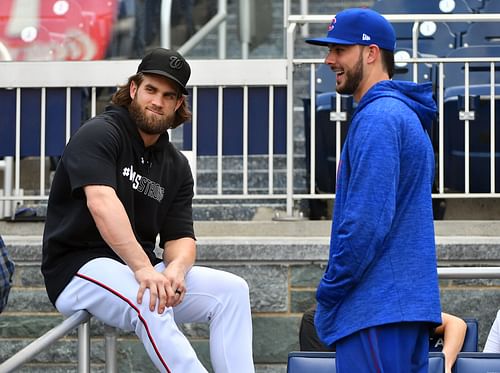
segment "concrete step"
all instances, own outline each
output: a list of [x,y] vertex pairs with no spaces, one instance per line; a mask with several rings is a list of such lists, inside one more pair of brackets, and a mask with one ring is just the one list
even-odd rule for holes
[[[245,221],[271,219],[280,211],[286,211],[285,199],[268,198],[244,200],[238,199],[210,199],[206,198],[200,199],[195,198],[193,205],[193,219],[196,221],[218,221],[222,220],[227,221]],[[24,223],[40,221],[41,222],[45,221],[47,207],[46,202],[41,203],[27,203],[16,208],[16,212],[25,211],[25,214],[13,217],[11,216],[5,218],[3,222],[12,223],[13,219],[15,222]],[[214,190],[211,188],[207,190],[200,189],[199,193],[205,193],[207,196],[215,194]],[[233,189],[231,193],[243,193],[242,189]],[[284,190],[276,189],[274,194],[280,193],[284,195]],[[264,192],[260,191],[261,195],[268,194]],[[223,192],[228,193],[227,188]]]
[[[302,312],[314,303],[315,289],[324,269],[328,254],[331,222],[325,221],[284,221],[262,220],[258,221],[195,221],[195,227],[198,238],[198,264],[226,270],[242,276],[249,283],[254,329],[254,355],[258,373],[282,373],[286,371],[287,352],[298,349],[298,328]],[[48,301],[40,271],[42,223],[16,223],[0,222],[0,231],[16,264],[14,283],[7,308],[0,318],[0,363],[33,340],[60,323],[62,318]],[[500,265],[500,221],[440,221],[435,223],[439,266]],[[441,280],[441,294],[443,309],[458,316],[478,318],[480,325],[480,347],[484,342],[500,301],[499,280]],[[40,355],[21,371],[26,372],[76,372],[76,336],[74,332]],[[154,371],[141,345],[131,333],[120,333],[118,341],[119,372]],[[182,326],[203,362],[209,367],[208,332],[206,325],[189,324]],[[91,325],[91,341],[92,371],[104,371],[103,342],[104,327],[93,319]]]
[[[330,237],[331,222],[325,220],[321,221],[301,220],[272,220],[274,215],[272,210],[267,210],[260,219],[252,221],[193,221],[196,234],[199,238],[212,237],[268,237]],[[473,237],[500,237],[500,220],[441,220],[434,222],[435,231],[438,242],[442,236],[460,238],[469,240]],[[0,233],[3,237],[10,236],[25,239],[29,242],[32,238],[38,241],[43,233],[44,222],[22,222],[0,221]]]

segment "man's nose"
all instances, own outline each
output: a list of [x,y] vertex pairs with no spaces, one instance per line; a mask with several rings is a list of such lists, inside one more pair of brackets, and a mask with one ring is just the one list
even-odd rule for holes
[[163,95],[161,94],[154,94],[152,100],[152,104],[158,107],[162,107],[163,105]]
[[333,53],[329,52],[326,56],[324,62],[324,63],[329,65],[334,64],[335,60]]

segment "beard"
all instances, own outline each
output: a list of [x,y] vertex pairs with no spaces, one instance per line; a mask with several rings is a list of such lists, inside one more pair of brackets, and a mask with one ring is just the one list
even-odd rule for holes
[[337,87],[337,93],[343,94],[352,95],[358,88],[363,78],[363,57],[361,52],[357,62],[353,68],[345,72],[345,83],[343,87]]
[[147,111],[138,104],[134,98],[130,104],[129,111],[133,121],[135,122],[139,130],[149,135],[158,135],[166,132],[172,125],[175,114],[171,115],[164,114],[163,116],[159,116],[154,114],[148,115]]

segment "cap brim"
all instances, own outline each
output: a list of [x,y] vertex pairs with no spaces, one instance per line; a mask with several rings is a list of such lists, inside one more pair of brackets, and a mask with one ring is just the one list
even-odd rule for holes
[[142,70],[141,73],[152,74],[154,74],[162,76],[167,78],[177,83],[181,89],[183,93],[184,94],[188,95],[188,91],[187,90],[179,80],[173,76],[163,71],[159,70]]
[[349,45],[353,45],[356,44],[356,43],[340,39],[324,37],[325,38],[316,38],[306,39],[305,42],[309,44],[323,46],[327,46],[331,44]]

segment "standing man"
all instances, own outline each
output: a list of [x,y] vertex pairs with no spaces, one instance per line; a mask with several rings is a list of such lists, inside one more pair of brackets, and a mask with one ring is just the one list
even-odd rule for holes
[[[204,322],[210,323],[210,350],[212,365],[216,373],[254,372],[252,356],[252,329],[248,285],[243,279],[227,272],[194,266],[196,251],[192,215],[193,180],[187,159],[169,142],[167,130],[178,126],[191,117],[186,100],[190,67],[183,57],[175,51],[159,48],[146,54],[136,72],[112,97],[112,103],[104,112],[85,123],[69,141],[56,171],[50,194],[43,243],[42,269],[49,298],[58,310],[65,315],[84,309],[106,324],[128,331],[134,331],[141,340],[154,365],[162,372],[185,373],[206,372],[187,339],[175,323]],[[154,252],[157,235],[163,252],[162,259],[157,258]]]
[[318,302],[315,323],[320,338],[328,347],[336,343],[337,359],[337,372],[427,372],[429,329],[441,323],[431,192],[434,175],[434,153],[427,133],[437,112],[430,85],[390,80],[394,70],[395,33],[389,22],[378,13],[369,9],[347,9],[337,14],[331,23],[326,37],[309,39],[307,43],[329,47],[325,61],[336,75],[336,89],[339,94],[351,94],[358,103],[342,152],[339,168],[328,265],[318,287],[316,296]]

